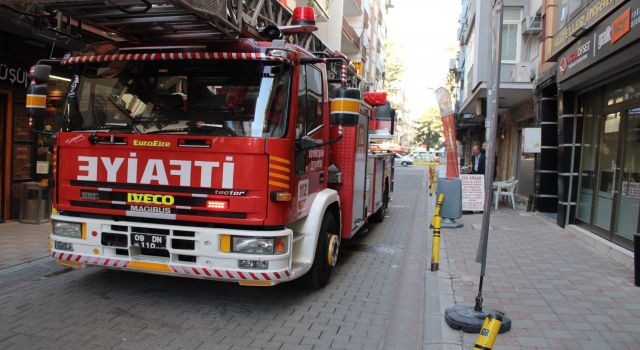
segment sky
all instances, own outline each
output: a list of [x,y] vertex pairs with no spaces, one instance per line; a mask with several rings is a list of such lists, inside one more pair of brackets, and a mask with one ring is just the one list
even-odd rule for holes
[[454,58],[458,45],[456,38],[461,0],[392,0],[393,8],[389,9],[387,21],[388,27],[388,39],[394,42],[396,47],[396,54],[404,61],[405,71],[401,85],[405,90],[411,119],[418,119],[429,105],[436,105],[433,89],[444,86],[445,79],[449,66],[449,59]]

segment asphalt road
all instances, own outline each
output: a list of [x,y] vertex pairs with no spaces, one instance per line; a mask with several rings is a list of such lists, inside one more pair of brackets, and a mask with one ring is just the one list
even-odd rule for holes
[[427,219],[425,184],[426,167],[409,167],[396,169],[395,189],[386,220],[382,223],[365,227],[353,240],[344,243],[336,269],[329,285],[321,290],[310,290],[291,283],[268,288],[244,287],[235,284],[178,278],[93,268],[74,270],[47,261],[0,275],[0,349],[308,349],[354,349],[411,348],[422,341],[422,314],[424,257],[422,253]]

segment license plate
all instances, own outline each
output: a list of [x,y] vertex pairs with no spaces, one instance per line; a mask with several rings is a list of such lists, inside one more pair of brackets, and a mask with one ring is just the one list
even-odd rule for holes
[[135,233],[131,233],[131,245],[136,247],[152,249],[162,249],[166,248],[166,236],[160,235],[151,234]]

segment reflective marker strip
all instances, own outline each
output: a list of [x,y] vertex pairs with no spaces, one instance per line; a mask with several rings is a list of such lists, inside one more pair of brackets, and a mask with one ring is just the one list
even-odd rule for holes
[[254,271],[226,270],[209,268],[178,265],[171,265],[170,267],[173,272],[181,274],[202,277],[209,277],[215,279],[259,281],[273,281],[282,280],[290,276],[290,272],[287,270],[283,270],[271,272],[259,272],[258,270]]
[[29,108],[46,108],[46,95],[42,95],[28,94],[26,97],[26,107]]
[[336,98],[331,101],[331,113],[354,113],[358,114],[360,110],[360,101],[358,100],[346,98]]
[[269,164],[269,168],[270,168],[283,171],[288,173],[290,170],[290,168],[285,167],[273,164]]
[[252,281],[274,281],[285,279],[291,275],[288,269],[270,272],[230,270],[217,269],[202,267],[198,267],[179,265],[170,265],[159,263],[136,261],[130,261],[118,259],[93,257],[84,255],[59,252],[53,252],[52,257],[62,264],[80,267],[84,264],[96,265],[109,267],[126,268],[167,272],[219,279],[245,280]]
[[147,270],[151,270],[165,272],[173,272],[173,271],[168,264],[154,263],[137,261],[133,261],[129,263],[128,268],[137,269]]
[[271,155],[269,158],[270,160],[282,163],[289,165],[290,163],[291,162],[287,159],[280,157]]
[[267,182],[271,185],[280,187],[284,188],[289,189],[289,185],[285,183],[271,180],[270,180]]
[[151,61],[160,60],[234,60],[259,61],[271,61],[282,62],[292,64],[293,62],[288,58],[283,57],[266,55],[265,53],[252,53],[249,55],[246,53],[224,52],[194,52],[189,53],[163,53],[125,54],[99,55],[81,56],[77,56],[62,60],[62,65],[69,64],[120,61],[134,61],[147,60]]
[[284,175],[277,173],[270,173],[269,176],[281,179],[288,180],[286,181],[290,180],[290,177],[286,175]]
[[119,259],[109,258],[102,258],[86,256],[78,254],[67,254],[60,252],[53,252],[52,257],[59,260],[59,261],[79,263],[80,264],[87,264],[104,266],[111,267],[118,267],[125,268],[130,264],[129,261]]

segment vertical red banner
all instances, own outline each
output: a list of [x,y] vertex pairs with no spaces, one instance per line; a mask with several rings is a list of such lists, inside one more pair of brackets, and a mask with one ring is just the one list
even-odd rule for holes
[[459,171],[457,149],[457,144],[455,134],[455,120],[452,109],[450,93],[446,88],[440,87],[435,92],[436,98],[439,106],[443,128],[445,142],[444,143],[446,159],[446,177],[451,178],[459,178]]

